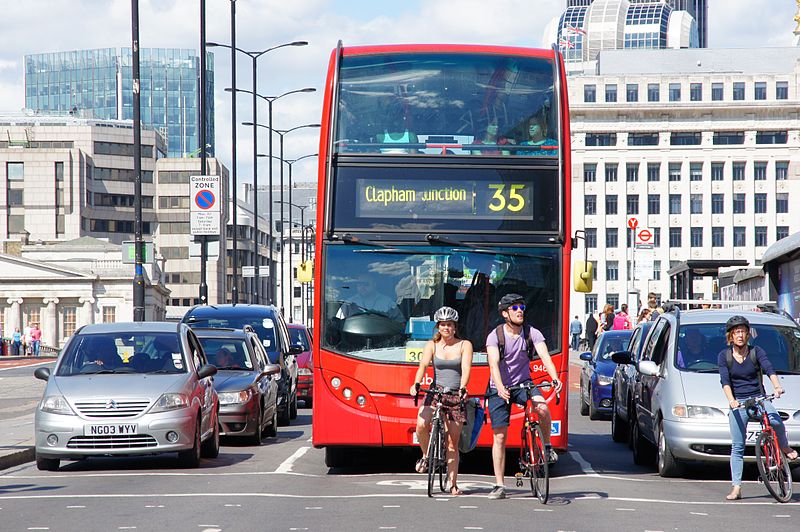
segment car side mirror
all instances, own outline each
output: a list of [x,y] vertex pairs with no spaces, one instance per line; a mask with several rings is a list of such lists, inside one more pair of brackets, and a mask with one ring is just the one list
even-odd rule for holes
[[263,372],[264,374],[269,376],[270,375],[280,374],[281,370],[280,366],[276,364],[267,364],[264,368]]
[[34,377],[41,380],[46,381],[48,381],[50,377],[50,369],[45,367],[38,367],[34,372]]
[[211,364],[204,364],[197,370],[197,374],[200,379],[215,375],[218,371],[217,367]]
[[659,376],[659,369],[656,363],[650,360],[639,361],[638,367],[638,371],[644,375],[651,376]]
[[611,356],[612,361],[618,364],[631,364],[631,351],[619,351],[618,352],[614,352]]
[[589,362],[593,359],[592,358],[591,352],[584,352],[579,355],[579,359],[583,361]]
[[291,345],[289,348],[289,354],[296,355],[301,354],[304,350],[303,346],[298,345]]

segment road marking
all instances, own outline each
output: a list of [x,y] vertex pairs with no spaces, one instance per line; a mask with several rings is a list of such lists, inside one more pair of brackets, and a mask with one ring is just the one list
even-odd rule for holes
[[239,504],[226,504],[223,506],[228,507],[240,507],[243,505]]
[[[145,505],[145,508],[164,508],[164,505]],[[197,525],[200,526],[206,526],[204,525]]]
[[390,526],[382,526],[378,528],[381,530],[394,530],[398,527]]
[[291,531],[301,531],[308,530],[307,526],[306,528],[304,528],[292,527],[288,529]]
[[135,529],[138,527],[134,526],[121,526],[117,528],[120,530],[128,530]]
[[80,505],[69,505],[65,507],[68,509],[81,509],[86,508],[86,506]]
[[578,451],[569,451],[569,455],[578,463],[582,471],[586,474],[596,474],[591,465],[588,461],[586,461]]
[[789,515],[785,515],[782,514],[778,515],[774,515],[774,517],[779,518],[788,518],[792,517]]
[[483,530],[483,528],[481,527],[472,527],[466,526],[468,527],[464,527],[464,530]]
[[318,506],[314,507],[305,507],[306,510],[320,510],[323,508],[321,507]]
[[479,507],[475,506],[473,506],[463,505],[459,507],[462,509],[476,509]]
[[48,527],[28,527],[27,531],[28,530],[50,530],[50,528]]
[[534,512],[552,512],[555,510],[549,509],[534,509]]
[[690,512],[689,511],[690,515],[704,516],[708,516],[708,513],[698,512]]
[[402,506],[398,505],[383,505],[383,508],[399,508]]
[[293,454],[282,463],[279,466],[275,471],[275,473],[288,473],[292,471],[293,464],[308,451],[310,447],[305,446],[300,448]]
[[616,508],[617,511],[626,511],[635,512],[636,510],[637,509],[629,508]]
[[50,361],[42,362],[27,364],[22,364],[14,366],[0,368],[0,371],[5,371],[14,369],[27,368],[41,365],[52,364],[56,359]]

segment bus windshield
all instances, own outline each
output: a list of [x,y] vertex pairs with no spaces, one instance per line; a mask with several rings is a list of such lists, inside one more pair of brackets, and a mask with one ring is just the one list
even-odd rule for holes
[[341,62],[335,148],[340,153],[497,155],[542,156],[556,157],[558,153],[558,129],[553,103],[553,59],[487,54],[429,53],[389,53],[385,54],[345,56]]
[[560,300],[558,296],[561,282],[560,247],[509,247],[482,249],[465,247],[425,246],[380,247],[356,245],[336,245],[326,247],[325,255],[323,320],[325,321],[323,346],[328,349],[362,359],[384,362],[400,362],[417,363],[423,347],[434,333],[433,313],[442,306],[451,306],[459,312],[458,334],[472,342],[477,363],[486,363],[485,342],[487,334],[502,321],[497,310],[498,299],[509,292],[523,295],[527,303],[526,322],[543,332],[550,352],[560,350]]

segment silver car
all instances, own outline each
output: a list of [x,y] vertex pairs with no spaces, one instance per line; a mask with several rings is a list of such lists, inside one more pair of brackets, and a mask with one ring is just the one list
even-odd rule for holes
[[35,414],[35,444],[37,467],[41,470],[57,470],[62,459],[72,460],[101,455],[137,455],[176,452],[183,467],[198,467],[201,457],[216,457],[219,451],[218,397],[212,386],[212,377],[218,370],[207,362],[201,345],[193,331],[184,324],[156,322],[87,325],[78,330],[70,339],[62,351],[52,373],[46,368],[38,368],[33,375],[48,382]]
[[[730,456],[731,442],[728,420],[729,406],[721,388],[718,366],[718,354],[726,348],[725,323],[733,315],[743,315],[751,322],[751,344],[762,347],[770,359],[787,394],[773,403],[786,424],[790,445],[800,446],[800,328],[786,316],[769,312],[749,312],[733,310],[698,310],[681,312],[676,310],[662,314],[654,324],[646,340],[634,381],[634,406],[636,418],[632,427],[632,444],[635,462],[641,464],[650,463],[655,457],[661,476],[679,476],[686,462],[727,462]],[[748,430],[745,459],[753,460],[753,446],[759,431],[758,423],[751,423]],[[772,386],[765,374],[764,380],[766,392],[771,394]]]

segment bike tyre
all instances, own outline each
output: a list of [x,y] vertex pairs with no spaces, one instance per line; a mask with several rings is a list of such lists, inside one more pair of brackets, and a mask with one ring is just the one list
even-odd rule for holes
[[549,496],[549,457],[545,457],[545,449],[543,441],[543,435],[541,427],[538,424],[533,427],[528,428],[529,451],[531,459],[530,472],[531,491],[539,500],[543,504],[547,503]]
[[[785,503],[792,498],[792,474],[788,459],[778,446],[773,434],[767,434],[762,432],[758,437],[755,448],[756,460],[758,468],[762,481],[769,492],[778,502]],[[776,465],[775,456],[779,457],[780,462]]]
[[428,497],[433,497],[433,489],[436,473],[439,468],[437,450],[440,445],[439,441],[440,433],[440,420],[434,419],[432,423],[427,455],[428,459],[428,480],[427,491]]
[[447,466],[447,449],[446,434],[444,428],[444,424],[440,425],[439,446],[439,485],[442,493],[446,492]]

